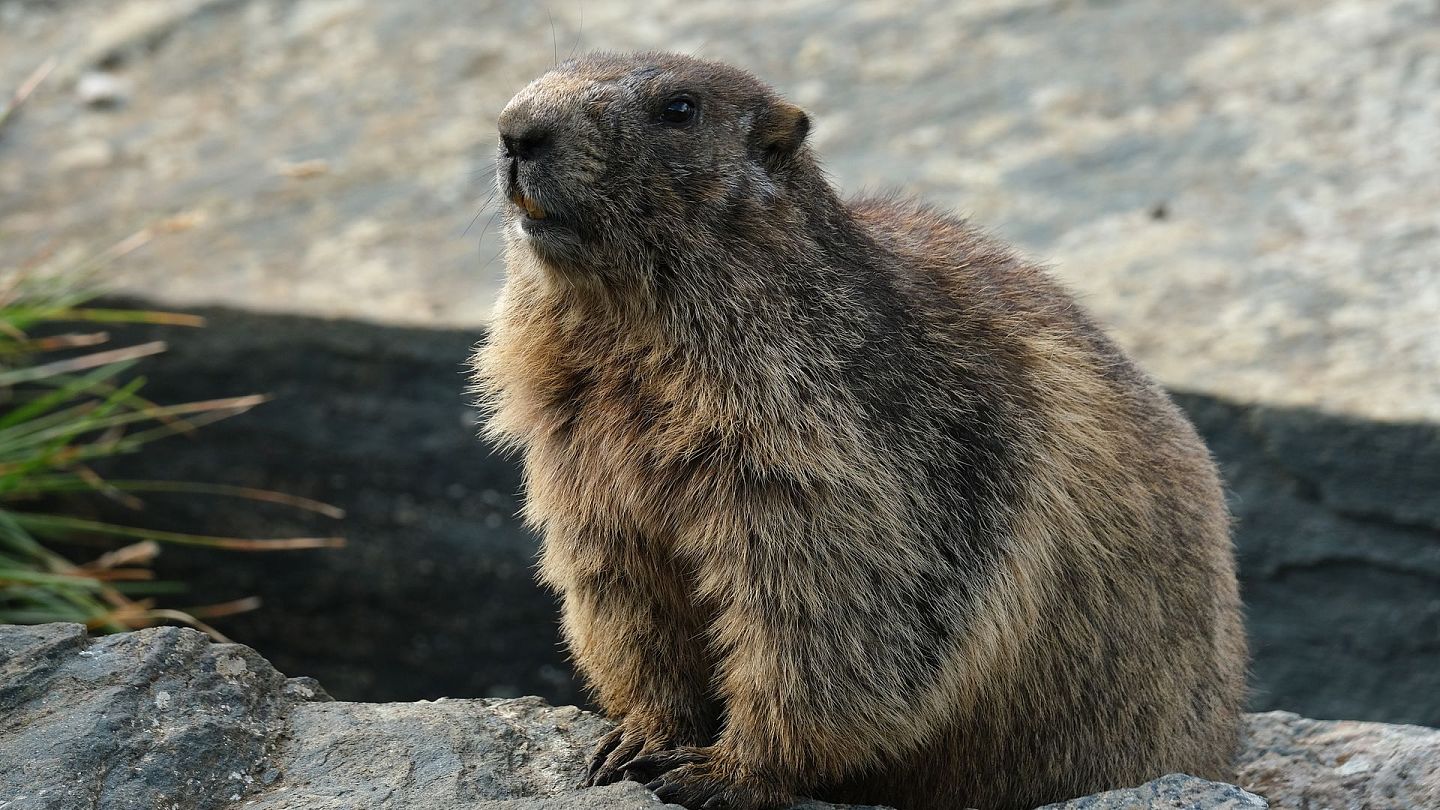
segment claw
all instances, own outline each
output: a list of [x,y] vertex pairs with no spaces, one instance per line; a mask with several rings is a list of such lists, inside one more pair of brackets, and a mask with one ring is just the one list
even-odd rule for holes
[[625,778],[624,773],[631,762],[642,749],[645,741],[638,737],[630,737],[623,740],[620,745],[616,746],[606,759],[594,781],[598,785],[605,785],[620,781]]
[[682,805],[690,810],[775,810],[791,805],[795,797],[787,789],[752,778],[738,778],[715,759],[711,749],[682,748],[636,759],[632,767],[666,767],[667,771],[644,786],[663,802]]
[[582,783],[582,787],[591,787],[596,785],[596,780],[612,752],[621,744],[624,736],[622,727],[617,727],[608,733],[600,740],[591,756],[587,774]]
[[682,766],[704,762],[707,758],[705,754],[695,749],[685,748],[678,748],[653,753],[635,758],[626,765],[627,771],[635,772],[640,777],[649,776],[653,778]]
[[[600,740],[592,756],[582,787],[602,786],[625,780],[644,782],[652,779],[666,768],[655,770],[651,764],[671,753],[666,749],[673,744],[671,734],[656,731],[652,725],[632,721],[621,724]],[[677,762],[687,762],[692,760],[686,759]]]

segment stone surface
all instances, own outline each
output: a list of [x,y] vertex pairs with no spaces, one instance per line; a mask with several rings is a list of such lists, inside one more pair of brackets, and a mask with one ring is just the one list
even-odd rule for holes
[[[166,528],[268,536],[344,533],[352,543],[344,550],[249,556],[167,547],[160,559],[161,573],[194,583],[193,604],[260,594],[266,608],[221,622],[221,630],[261,650],[284,671],[312,673],[343,699],[376,700],[538,694],[558,704],[582,701],[555,632],[553,600],[533,582],[534,539],[513,518],[520,482],[515,466],[477,441],[464,393],[463,363],[481,330],[426,330],[205,309],[206,330],[158,329],[116,334],[122,342],[164,338],[172,349],[146,366],[150,397],[169,402],[266,392],[276,399],[239,419],[207,427],[201,442],[176,441],[104,469],[112,477],[186,479],[271,487],[336,503],[350,512],[343,523],[241,501],[154,495],[143,512],[110,515]],[[1294,709],[1310,716],[1440,724],[1440,461],[1440,424],[1374,422],[1298,409],[1242,405],[1196,393],[1177,397],[1215,451],[1228,483],[1253,652],[1252,709]]]
[[633,808],[661,806],[637,784],[572,796],[562,795],[579,780],[586,753],[609,724],[573,707],[551,708],[536,698],[401,704],[359,704],[304,700],[309,684],[290,683],[253,650],[236,644],[215,645],[189,629],[160,628],[91,640],[79,625],[44,625],[36,627],[0,626],[0,806],[9,810],[72,810],[81,806],[121,810],[220,810],[226,808],[333,810],[371,808]]
[[1147,808],[1171,810],[1190,810],[1194,808],[1214,808],[1218,810],[1263,810],[1271,806],[1263,799],[1234,785],[1208,781],[1180,774],[1171,774],[1138,787],[1116,790],[1047,806],[1041,810],[1129,810],[1133,808]]
[[1307,808],[1404,808],[1417,810],[1440,807],[1440,731],[1426,727],[1360,722],[1331,722],[1312,720],[1285,711],[1250,715],[1247,737],[1239,763],[1238,781],[1269,799],[1273,806]]
[[[435,702],[374,704],[340,702],[297,706],[291,714],[289,729],[273,755],[284,778],[245,807],[268,810],[294,807],[318,810],[345,810],[356,807],[436,807],[438,797],[446,797],[446,806],[469,807],[479,803],[548,797],[579,784],[587,751],[609,725],[596,716],[572,707],[552,708],[535,697],[512,700],[443,700]],[[643,791],[608,791],[616,808],[660,804]],[[584,806],[560,796],[545,803],[496,804],[503,807]]]
[[251,649],[238,645],[213,645],[199,632],[167,628],[90,640],[80,625],[44,625],[24,628],[0,626],[0,806],[10,810],[93,807],[142,810],[149,808],[219,809],[227,806],[261,776],[289,709],[284,678]]
[[[214,644],[189,629],[159,628],[90,640],[78,624],[29,627],[0,626],[0,806],[8,810],[71,810],[82,807],[128,810],[348,810],[352,808],[558,810],[668,808],[635,783],[584,791],[575,789],[594,741],[610,726],[605,720],[573,707],[552,707],[537,698],[370,704],[305,699],[312,686],[285,678],[255,652],[237,644]],[[1238,781],[1249,790],[1173,774],[1138,787],[1049,806],[1069,810],[1136,808],[1220,810],[1267,807],[1258,792],[1277,808],[1427,808],[1440,798],[1440,731],[1412,726],[1315,721],[1284,713],[1250,715]],[[821,810],[839,807],[810,801],[799,808]]]
[[[727,59],[753,68],[815,114],[814,141],[843,190],[904,189],[964,211],[1048,260],[1135,353],[1169,385],[1238,400],[1397,420],[1440,418],[1440,98],[1440,4],[1433,0],[1009,0],[827,3],[820,0],[777,0],[740,14],[725,0],[633,2],[602,0],[566,3],[445,2],[363,3],[356,0],[92,0],[58,3],[0,1],[0,93],[54,54],[61,65],[0,138],[0,266],[31,257],[57,265],[88,257],[158,218],[178,217],[187,228],[122,261],[123,287],[187,304],[200,301],[417,324],[480,325],[500,275],[487,186],[495,116],[516,88],[574,49],[668,48]],[[105,111],[86,108],[74,82],[95,69],[126,81],[126,103]]]
[[[302,810],[407,809],[584,810],[668,807],[636,783],[577,791],[591,747],[610,723],[574,707],[553,708],[537,698],[374,704],[330,702],[309,682],[284,677],[254,651],[236,644],[215,645],[191,629],[159,628],[89,640],[80,625],[57,624],[32,627],[0,626],[0,808],[7,810],[73,810],[82,806],[119,810]],[[810,803],[809,810],[823,810],[830,805]]]

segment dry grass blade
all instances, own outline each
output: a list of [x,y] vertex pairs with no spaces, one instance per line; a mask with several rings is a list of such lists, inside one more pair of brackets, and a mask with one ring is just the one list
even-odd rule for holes
[[[344,519],[346,512],[341,508],[324,502],[280,492],[248,487],[211,485],[211,486],[198,485],[190,489],[196,492],[210,492],[216,494],[226,494],[251,500],[273,503],[316,513],[334,519]],[[151,491],[161,491],[157,484]],[[177,487],[172,491],[184,491]]]
[[135,510],[143,509],[144,503],[139,498],[110,484],[91,468],[83,465],[77,465],[74,469],[75,476],[84,483],[90,486],[93,490],[118,503]]
[[230,643],[230,639],[218,630],[185,611],[154,608],[151,599],[137,602],[128,602],[88,622],[92,629],[116,625],[132,629],[147,627],[166,620],[178,622],[195,628],[204,632],[217,642]]
[[162,341],[154,341],[145,344],[93,353],[35,366],[15,369],[7,372],[0,373],[0,386],[10,386],[44,379],[117,363],[130,361],[164,352],[167,345]]
[[122,582],[152,581],[156,578],[153,570],[142,568],[117,568],[98,571],[86,571],[85,575],[101,582]]
[[262,599],[253,596],[221,603],[187,608],[183,611],[194,617],[204,619],[214,619],[251,611],[259,609],[262,605]]
[[346,540],[340,537],[254,539],[204,535],[154,530],[52,514],[16,513],[10,517],[18,525],[36,534],[48,536],[74,534],[147,539],[173,544],[248,551],[291,550],[345,547]]
[[144,540],[106,553],[88,564],[81,566],[82,570],[93,571],[113,568],[118,566],[150,563],[160,552],[159,544],[151,540]]
[[197,327],[203,327],[207,324],[204,317],[191,314],[152,310],[128,310],[81,308],[70,308],[56,311],[53,315],[54,320],[72,320],[96,323],[141,323],[155,325]]
[[158,620],[168,620],[177,621],[195,628],[205,633],[218,643],[231,643],[233,641],[215,628],[184,611],[169,609],[152,609],[145,612],[144,617],[152,623]]
[[[324,502],[276,491],[243,486],[167,481],[115,479],[103,479],[102,488],[117,490],[123,493],[195,494],[233,497],[281,505],[316,513],[332,519],[343,519],[346,514],[344,509]],[[82,492],[100,489],[88,480],[70,475],[55,476],[38,476],[17,485],[7,493],[11,499],[31,498],[50,493]],[[0,473],[5,468],[0,464]]]
[[273,503],[316,513],[334,519],[343,519],[346,513],[342,508],[320,501],[271,490],[240,486],[154,481],[113,481],[108,484],[117,489],[128,492],[153,492],[188,493],[230,496],[261,502]]
[[102,263],[106,263],[125,256],[149,243],[154,238],[154,228],[144,228],[114,244],[100,255],[96,261]]
[[[236,416],[266,401],[268,397],[261,395],[248,396],[189,403],[177,406],[144,407],[127,413],[95,415],[101,408],[94,403],[83,404],[61,413],[59,417],[85,419],[83,423],[52,424],[57,414],[33,420],[37,427],[8,437],[0,433],[0,449],[8,450],[19,444],[34,446],[56,439],[67,440],[75,436],[77,430],[89,433],[102,432],[100,437],[88,443],[68,446],[52,453],[44,459],[46,466],[75,465],[92,458],[112,456],[135,449],[161,437],[187,433],[196,427]],[[116,429],[149,421],[162,422],[161,426],[138,431],[127,435]],[[8,475],[27,468],[27,464],[15,465],[0,464],[0,475]],[[180,424],[168,424],[168,418],[188,414],[192,419]]]
[[57,65],[57,60],[52,56],[39,66],[30,75],[17,89],[11,98],[4,107],[0,109],[0,130],[2,130],[12,117]]
[[[118,443],[131,446],[169,435],[193,435],[199,427],[241,415],[256,406],[270,400],[270,395],[251,395],[242,397],[196,402],[178,406],[159,406],[147,404],[136,413],[142,419],[148,419],[161,423],[161,427],[131,435],[126,442]],[[180,419],[176,417],[189,415],[191,419]]]
[[314,538],[247,539],[243,538],[206,538],[213,541],[205,544],[215,548],[244,551],[261,551],[294,550],[329,548],[344,548],[348,542],[342,537],[321,537]]
[[21,354],[73,348],[84,348],[102,344],[109,340],[109,334],[104,332],[96,333],[70,334],[60,335],[28,340],[24,339],[23,333],[14,334],[16,341],[12,346],[0,346],[0,354]]

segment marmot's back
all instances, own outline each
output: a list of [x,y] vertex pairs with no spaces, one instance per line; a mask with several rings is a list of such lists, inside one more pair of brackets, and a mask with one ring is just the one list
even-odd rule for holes
[[[915,423],[929,422],[941,447],[954,442],[953,431],[975,426],[985,398],[1003,443],[1003,472],[982,469],[966,458],[940,472],[927,460],[931,514],[958,515],[972,507],[973,476],[1006,483],[999,514],[982,518],[995,531],[994,566],[956,590],[957,612],[970,627],[988,626],[962,655],[967,669],[988,665],[991,670],[953,698],[963,708],[928,756],[969,765],[930,776],[885,765],[872,770],[841,798],[941,808],[949,799],[982,807],[1026,807],[1177,771],[1228,779],[1243,691],[1245,651],[1223,493],[1213,464],[1197,434],[1172,403],[1044,272],[969,225],[908,200],[865,199],[850,204],[856,221],[890,259],[903,307],[924,323],[905,351],[939,367],[911,368],[912,386],[893,405]],[[969,533],[915,515],[937,544]],[[925,456],[927,450],[896,435],[886,439],[896,452]],[[932,492],[936,480],[948,480],[952,494]]]
[[662,798],[696,808],[714,800],[742,810],[778,807],[801,795],[912,808],[1026,807],[1139,782],[1173,771],[1224,778],[1235,739],[1245,662],[1226,512],[1213,465],[1190,425],[1044,273],[964,224],[909,201],[837,199],[804,143],[809,119],[747,73],[682,56],[590,56],[561,66],[520,93],[501,117],[500,181],[510,199],[507,288],[477,370],[493,434],[524,453],[528,516],[546,535],[541,574],[565,599],[565,631],[578,665],[619,727],[597,749],[591,782],[646,779]]

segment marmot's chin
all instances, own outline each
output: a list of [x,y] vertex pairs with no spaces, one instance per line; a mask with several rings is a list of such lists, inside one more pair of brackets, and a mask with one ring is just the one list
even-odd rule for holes
[[576,231],[554,218],[536,219],[521,215],[514,218],[511,226],[513,234],[546,263],[558,266],[571,266],[581,262],[583,258],[581,241]]

